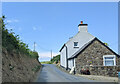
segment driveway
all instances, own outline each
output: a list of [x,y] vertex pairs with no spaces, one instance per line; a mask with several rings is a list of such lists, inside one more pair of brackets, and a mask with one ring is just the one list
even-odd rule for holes
[[55,66],[57,65],[49,64],[45,64],[41,65],[43,66],[41,71],[38,76],[37,82],[96,82],[94,80],[90,80],[86,78],[81,77],[79,76],[71,75],[60,70]]

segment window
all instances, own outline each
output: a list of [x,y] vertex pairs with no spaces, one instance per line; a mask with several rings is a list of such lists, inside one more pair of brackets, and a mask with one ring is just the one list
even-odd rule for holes
[[78,42],[74,42],[74,47],[78,47]]
[[115,66],[116,64],[116,59],[115,55],[104,55],[103,58],[103,62],[104,66]]

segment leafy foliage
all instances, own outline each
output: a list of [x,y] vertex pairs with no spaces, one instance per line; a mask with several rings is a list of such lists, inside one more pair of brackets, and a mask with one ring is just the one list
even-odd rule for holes
[[38,58],[38,53],[34,51],[31,51],[28,47],[28,45],[21,41],[19,35],[15,35],[15,33],[11,30],[13,29],[10,30],[6,29],[5,25],[6,25],[4,21],[5,20],[5,16],[4,15],[1,19],[0,17],[0,24],[2,24],[2,46],[8,50],[6,51],[12,52],[14,49],[17,53],[18,52],[28,55],[33,58]]
[[107,43],[103,43],[107,46],[109,46],[109,44]]
[[36,51],[32,52],[34,51],[30,51],[29,54],[31,58],[37,58],[37,60],[39,56],[37,52]]
[[53,57],[53,59],[51,59],[51,63],[55,63],[54,62],[57,64],[60,60],[60,55],[56,55],[58,56]]

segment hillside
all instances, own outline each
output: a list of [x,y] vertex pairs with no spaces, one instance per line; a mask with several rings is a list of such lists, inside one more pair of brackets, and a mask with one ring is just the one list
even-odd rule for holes
[[1,20],[0,18],[0,24],[2,24],[2,82],[33,82],[35,80],[37,73],[40,69],[41,68],[41,64],[38,60],[38,56],[39,57],[37,52],[35,51],[31,51],[28,47],[28,45],[24,43],[19,39],[19,35],[15,35],[15,33],[11,30],[6,29],[6,25],[4,21],[5,17],[3,16]]
[[24,54],[18,53],[20,54],[13,52],[9,52],[5,49],[3,47],[2,54],[2,58],[3,56],[2,63],[2,81],[5,82],[29,82],[34,81],[34,80],[36,76],[37,71],[38,71],[41,66],[37,59],[31,58]]

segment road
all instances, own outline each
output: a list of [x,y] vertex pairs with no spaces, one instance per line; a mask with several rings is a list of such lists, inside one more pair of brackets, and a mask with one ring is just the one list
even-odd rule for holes
[[81,77],[79,76],[71,75],[62,71],[55,66],[56,65],[50,64],[43,64],[43,67],[41,71],[38,76],[37,82],[96,82],[94,80],[90,80],[86,78]]

